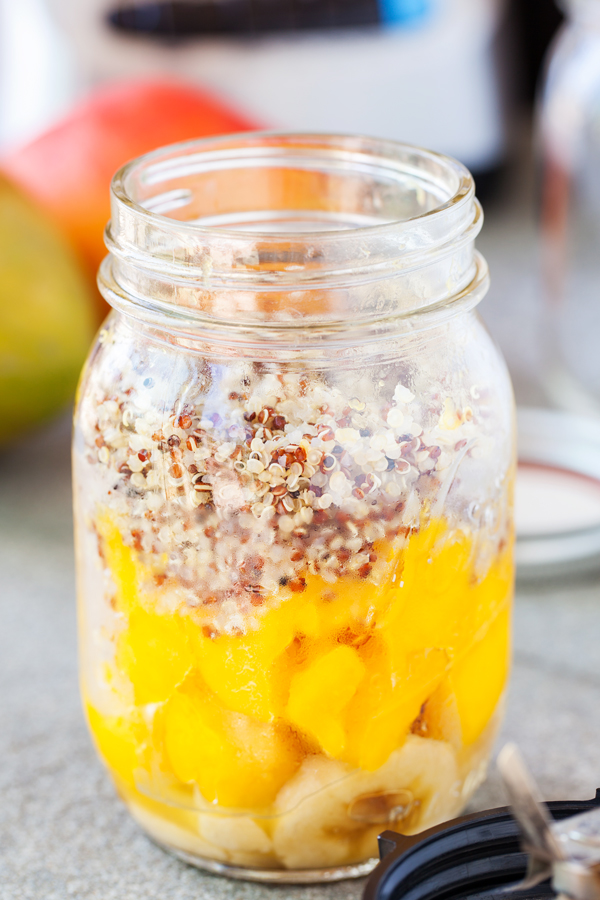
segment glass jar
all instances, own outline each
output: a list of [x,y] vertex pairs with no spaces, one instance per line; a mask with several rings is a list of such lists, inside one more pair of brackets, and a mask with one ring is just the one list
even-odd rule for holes
[[473,309],[488,288],[487,267],[473,246],[483,219],[469,171],[451,159],[404,145],[364,138],[265,134],[214,139],[162,149],[127,165],[114,178],[108,255],[100,271],[100,289],[113,307],[81,381],[73,440],[83,696],[94,741],[130,811],[155,840],[196,865],[242,878],[316,882],[363,874],[375,864],[377,834],[391,823],[410,834],[457,814],[484,776],[508,671],[512,556],[513,407],[506,367]]
[[547,317],[544,382],[552,401],[571,412],[600,415],[600,358],[596,349],[600,332],[600,308],[598,304],[600,221],[600,0],[572,0],[567,5],[568,18],[554,46],[549,61],[539,120],[539,140],[543,168],[541,226],[543,287]]

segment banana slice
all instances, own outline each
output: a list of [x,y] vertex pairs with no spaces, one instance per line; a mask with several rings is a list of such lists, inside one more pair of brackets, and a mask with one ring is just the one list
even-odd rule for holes
[[255,821],[248,817],[226,817],[215,815],[201,815],[199,817],[199,832],[201,837],[227,851],[235,851],[260,854],[268,854],[271,850],[271,841],[264,831]]
[[177,823],[166,820],[163,815],[156,814],[128,798],[127,803],[131,815],[146,832],[159,843],[178,850],[182,850],[190,855],[224,862],[228,862],[228,855],[226,851],[202,839],[195,831],[196,813],[188,813],[191,827],[187,828]]
[[280,816],[273,832],[273,846],[278,859],[288,869],[331,867],[356,863],[377,854],[376,839],[384,824],[392,826],[402,822],[403,833],[413,833],[427,828],[456,814],[462,804],[455,753],[449,744],[409,734],[404,746],[392,753],[384,765],[374,772],[357,771],[344,764],[319,756],[307,757],[297,774],[279,791],[276,806]]
[[273,851],[271,840],[257,823],[248,817],[223,817],[215,815],[179,812],[179,817],[186,820],[187,828],[178,822],[172,822],[128,799],[128,806],[135,820],[158,842],[169,847],[183,851],[199,859],[213,860],[233,865],[260,869],[279,867]]

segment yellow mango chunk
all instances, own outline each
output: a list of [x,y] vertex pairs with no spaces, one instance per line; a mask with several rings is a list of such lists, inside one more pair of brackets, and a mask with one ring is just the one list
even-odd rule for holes
[[183,782],[194,782],[208,802],[235,808],[262,808],[270,806],[281,787],[299,766],[301,758],[292,736],[281,727],[265,724],[239,714],[231,713],[224,709],[199,676],[192,674],[179,689],[174,692],[165,707],[163,721],[166,754],[174,775]]
[[340,757],[346,743],[346,732],[342,719],[342,713],[352,698],[365,674],[365,666],[356,651],[350,647],[342,645],[321,656],[305,670],[298,673],[292,678],[286,713],[286,718],[301,730],[317,740],[324,752],[333,757]]
[[127,628],[118,635],[116,660],[118,668],[127,676],[133,685],[135,701],[139,704],[165,701],[191,668],[193,660],[184,619],[178,614],[162,615],[148,612],[139,606],[130,613]]
[[380,623],[389,637],[390,649],[402,648],[406,651],[415,651],[425,647],[451,647],[464,639],[465,617],[472,601],[469,581],[471,544],[461,535],[445,540],[440,546],[434,541],[439,535],[439,526],[433,524],[412,538],[404,555],[404,566],[398,586],[395,591],[394,601]]
[[140,766],[138,750],[144,739],[144,728],[142,722],[136,718],[135,713],[129,718],[118,716],[104,716],[91,705],[86,703],[86,712],[88,723],[98,751],[101,757],[110,770],[130,786],[135,787],[133,772]]
[[192,657],[184,621],[180,615],[151,613],[141,605],[140,586],[150,581],[152,572],[137,560],[135,551],[126,545],[117,526],[109,515],[98,517],[97,525],[105,559],[116,587],[116,608],[126,616],[127,626],[117,637],[116,664],[121,673],[127,677],[133,686],[135,702],[141,704],[164,701],[185,676],[192,664]]
[[477,582],[473,576],[472,557],[472,543],[462,533],[444,536],[440,543],[440,527],[434,523],[411,539],[404,554],[404,566],[398,586],[389,594],[390,600],[387,610],[379,619],[377,624],[387,640],[390,652],[392,669],[397,665],[401,667],[404,654],[425,647],[446,648],[451,658],[458,658],[467,651],[473,643],[479,630],[492,619],[505,602],[512,589],[512,561],[508,552],[495,562],[482,580]]
[[115,600],[118,611],[125,613],[136,607],[139,601],[138,580],[138,573],[132,549],[125,544],[119,529],[110,516],[106,514],[98,517],[96,524],[101,541],[102,549],[106,564],[110,572],[116,587],[116,595]]
[[458,751],[462,745],[462,730],[458,706],[453,692],[451,679],[449,675],[441,681],[439,686],[427,700],[421,717],[419,734],[425,737],[450,743]]
[[370,635],[363,645],[358,647],[357,650],[366,670],[365,675],[345,712],[345,723],[348,739],[342,758],[352,764],[357,765],[366,729],[376,716],[390,707],[393,693],[393,685],[388,647],[381,635],[375,632]]
[[271,722],[282,713],[284,699],[273,669],[275,661],[293,641],[297,631],[314,630],[316,623],[308,608],[306,600],[289,599],[282,602],[280,606],[268,611],[261,617],[257,628],[244,635],[229,635],[223,634],[213,638],[207,637],[195,623],[190,624],[190,636],[194,650],[195,664],[209,687],[228,709],[256,718],[264,722]]
[[356,622],[365,621],[372,595],[377,590],[373,584],[357,578],[344,578],[333,584],[326,582],[319,575],[305,574],[306,588],[302,596],[313,611],[315,624],[313,632],[322,637],[334,634]]
[[467,655],[453,667],[450,677],[453,693],[455,697],[461,724],[463,743],[468,746],[480,736],[492,715],[504,689],[508,676],[510,661],[510,609],[505,609],[495,619],[484,638],[478,641]]
[[396,748],[401,746],[412,724],[419,715],[424,703],[434,692],[446,673],[448,662],[447,654],[441,650],[429,650],[407,657],[404,662],[404,672],[401,678],[397,672],[385,679],[384,669],[380,670],[378,684],[371,680],[371,692],[367,690],[350,705],[347,713],[349,740],[343,759],[367,771],[373,771],[379,768]]
[[162,703],[150,738],[140,721],[89,713],[90,723],[102,756],[119,777],[133,787],[133,773],[151,759],[178,790],[191,791],[195,784],[208,802],[239,809],[266,809],[299,765],[307,746],[367,771],[377,770],[404,741],[412,726],[423,729],[418,733],[459,746],[475,741],[491,717],[506,681],[508,666],[508,613],[501,613],[511,592],[512,567],[510,551],[502,555],[479,581],[473,573],[473,540],[439,520],[397,543],[377,542],[376,551],[389,567],[379,584],[351,576],[330,584],[317,575],[304,573],[306,587],[299,595],[284,590],[279,597],[268,598],[245,634],[211,636],[201,611],[155,613],[150,611],[161,593],[150,587],[152,573],[125,542],[108,514],[97,523],[102,551],[116,587],[115,604],[126,626],[116,637],[116,667],[132,685],[136,704]]
[[[152,584],[153,576],[156,570],[146,565],[141,561],[140,554],[124,542],[121,532],[109,512],[106,511],[96,519],[96,526],[100,541],[101,550],[107,567],[110,572],[116,588],[115,605],[118,611],[127,615],[141,603],[142,593],[146,593],[148,585]],[[166,554],[162,554],[159,560],[158,569],[161,573],[166,562]],[[150,598],[146,596],[146,607]]]

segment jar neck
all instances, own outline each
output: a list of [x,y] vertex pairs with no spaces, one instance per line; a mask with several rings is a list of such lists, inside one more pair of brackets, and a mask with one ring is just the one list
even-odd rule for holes
[[474,242],[483,221],[470,173],[453,160],[414,147],[370,139],[301,135],[249,134],[168,147],[131,163],[115,176],[112,187],[112,217],[106,232],[110,255],[100,270],[99,285],[107,300],[129,315],[195,331],[256,332],[264,341],[314,339],[317,334],[333,336],[379,334],[386,323],[421,319],[428,313],[447,314],[465,303],[465,293],[477,298],[486,279],[483,263],[475,257]]
[[109,256],[105,260],[100,271],[99,282],[104,296],[115,310],[134,322],[136,330],[145,333],[150,340],[213,357],[234,358],[242,356],[267,363],[274,361],[289,363],[293,360],[339,366],[345,357],[356,363],[357,357],[368,359],[377,356],[380,361],[396,358],[404,341],[429,340],[428,334],[473,310],[484,297],[489,287],[488,265],[480,254],[474,253],[475,276],[463,290],[442,301],[403,315],[393,313],[387,316],[355,317],[327,322],[321,319],[312,324],[276,322],[266,324],[247,322],[233,322],[229,319],[203,315],[157,299],[134,298],[113,280]]

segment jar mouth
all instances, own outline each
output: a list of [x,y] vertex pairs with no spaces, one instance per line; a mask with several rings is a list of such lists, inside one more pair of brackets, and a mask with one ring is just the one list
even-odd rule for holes
[[[224,237],[246,239],[250,231],[256,238],[273,239],[276,234],[281,240],[298,238],[299,233],[321,237],[336,232],[382,229],[438,215],[468,199],[474,194],[474,182],[468,169],[452,158],[412,145],[364,137],[276,132],[255,132],[187,142],[161,148],[125,164],[114,176],[111,187],[115,199],[146,215],[168,222],[186,223],[193,232],[206,230],[207,238],[217,227]],[[246,179],[261,169],[281,169],[296,174],[322,173],[341,179],[318,198],[306,190],[314,184],[288,185],[287,196],[294,208],[277,209],[279,197],[271,197],[273,209],[257,209],[252,197],[242,199],[242,208],[222,211],[223,199],[207,196],[194,204],[194,192],[208,187],[200,182],[210,179],[208,186],[213,192],[217,186],[215,173],[226,171],[230,181],[234,172],[246,171]],[[369,179],[368,193],[357,196],[357,176]],[[276,184],[266,184],[271,189],[286,190],[280,175]],[[157,194],[154,189],[164,184],[171,185]],[[408,194],[416,189],[421,193],[417,199]],[[187,216],[199,212],[191,221]],[[272,226],[261,228],[260,223]]]
[[[364,297],[349,304],[340,294],[390,278],[396,281],[396,303],[416,309],[463,290],[476,273],[472,246],[483,221],[470,172],[454,159],[407,144],[358,136],[255,132],[182,143],[162,148],[128,163],[114,175],[111,187],[111,218],[105,237],[112,261],[112,277],[126,291],[141,298],[150,291],[163,300],[222,316],[227,306],[222,295],[227,292],[231,315],[262,320],[320,316],[325,318],[365,312]],[[291,292],[306,295],[290,304]],[[314,295],[320,291],[328,293],[327,303]],[[270,298],[256,303],[257,292]]]

